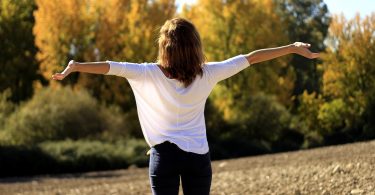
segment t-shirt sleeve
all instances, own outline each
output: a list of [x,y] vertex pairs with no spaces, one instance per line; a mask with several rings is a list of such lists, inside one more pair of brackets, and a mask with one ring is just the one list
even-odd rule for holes
[[106,61],[110,66],[110,68],[106,75],[114,75],[127,78],[128,79],[137,80],[141,78],[143,76],[145,65],[143,64],[136,63],[124,62]]
[[206,64],[207,71],[209,75],[209,79],[214,83],[216,83],[220,81],[230,77],[236,74],[242,70],[250,66],[250,64],[244,55],[240,55],[233,57],[224,61],[218,62],[210,62]]

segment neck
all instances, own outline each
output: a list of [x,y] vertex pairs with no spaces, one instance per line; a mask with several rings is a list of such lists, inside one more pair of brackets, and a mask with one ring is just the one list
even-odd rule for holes
[[159,65],[158,66],[162,71],[163,73],[167,78],[174,79],[171,75],[169,72],[168,74],[168,72],[163,66]]

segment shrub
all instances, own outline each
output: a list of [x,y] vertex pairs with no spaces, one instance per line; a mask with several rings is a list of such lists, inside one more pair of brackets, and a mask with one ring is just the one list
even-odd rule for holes
[[143,140],[128,139],[128,140],[117,141],[116,143],[112,143],[96,141],[81,140],[77,141],[68,140],[53,142],[45,142],[38,145],[39,148],[46,154],[47,154],[57,161],[58,164],[62,166],[64,170],[71,172],[95,170],[126,168],[128,165],[133,164],[139,166],[143,166],[147,164],[148,158],[146,154],[148,146]]
[[120,135],[116,135],[111,137],[125,137],[126,133],[126,124],[124,115],[120,110],[113,107],[109,108],[101,105],[89,94],[84,90],[75,91],[68,87],[55,89],[49,88],[45,88],[37,92],[30,101],[19,107],[9,118],[6,123],[5,127],[14,144],[33,144],[42,142],[48,140],[53,140],[76,139],[92,137],[98,137],[105,133],[109,134],[119,132],[124,132]]
[[334,130],[339,128],[343,128],[347,125],[345,125],[345,121],[347,114],[347,109],[345,103],[342,99],[335,99],[330,102],[326,102],[320,107],[319,112],[317,117],[319,121],[321,134],[323,135],[327,135],[333,133]]
[[366,110],[363,117],[365,122],[365,124],[363,128],[363,134],[361,135],[361,139],[365,140],[366,139],[375,139],[375,122],[374,118],[375,114],[375,97],[368,105],[366,108]]
[[15,109],[15,104],[10,101],[9,99],[11,96],[11,91],[12,90],[8,89],[4,91],[0,94],[0,131],[3,130],[6,120],[11,114]]
[[[236,96],[231,95],[225,87],[220,86],[214,91],[210,101],[210,107],[208,107],[211,115],[216,117],[209,116],[206,118],[220,121],[220,125],[210,125],[211,121],[206,122],[211,127],[220,129],[207,129],[208,136],[212,149],[213,158],[223,158],[259,154],[271,152],[273,143],[278,141],[282,132],[289,129],[291,118],[289,111],[272,96],[263,94]],[[300,140],[296,140],[296,144],[289,143],[291,145],[301,145]],[[216,107],[216,113],[212,110]],[[218,117],[219,112],[222,118]]]
[[374,118],[375,114],[375,86],[373,89],[368,91],[367,104],[365,108],[364,112],[362,116],[364,125],[363,126],[363,131],[361,136],[360,137],[361,140],[371,139],[375,139],[375,122]]
[[316,131],[309,131],[311,132],[307,132],[304,136],[304,142],[302,146],[303,149],[309,148],[313,148],[323,146],[324,140],[324,139],[321,134],[320,134]]
[[10,145],[4,146],[6,145],[0,145],[0,177],[20,176],[51,173],[57,172],[57,165],[55,160],[47,154],[43,152],[40,148],[36,147],[31,147]]
[[9,100],[10,96],[11,98],[11,90],[9,89],[7,89],[0,94],[0,145],[2,144],[6,144],[9,142],[10,138],[6,131],[5,130],[5,124],[10,115],[13,113],[16,107],[16,105],[10,101]]
[[263,140],[269,142],[277,140],[280,132],[289,127],[291,117],[288,111],[284,106],[277,102],[276,98],[272,96],[262,94],[258,94],[250,97],[248,101],[239,101],[233,108],[237,114],[229,121],[226,121],[232,125],[234,129],[230,132],[239,137],[247,137],[248,139]]
[[132,164],[141,167],[146,166],[148,162],[148,157],[146,154],[148,147],[146,143],[142,140],[130,139],[112,143],[96,141],[80,140],[77,141],[69,140],[50,142],[45,142],[41,143],[36,146],[27,147],[23,146],[0,146],[0,177],[9,176],[16,176],[42,174],[64,173],[79,172],[125,168]]
[[319,122],[318,116],[321,105],[324,103],[324,100],[321,95],[320,95],[315,92],[309,94],[306,90],[298,97],[300,104],[298,110],[297,116],[294,121],[293,126],[295,128],[302,132],[306,135],[312,132],[313,131],[320,131]]
[[297,130],[291,129],[284,129],[279,135],[279,136],[278,140],[273,143],[272,144],[272,151],[275,152],[289,151],[293,150],[297,150],[301,148],[304,142],[304,134],[303,134]]

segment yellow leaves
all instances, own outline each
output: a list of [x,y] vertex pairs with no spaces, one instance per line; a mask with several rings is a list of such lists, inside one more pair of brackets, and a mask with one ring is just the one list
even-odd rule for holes
[[337,98],[338,97],[348,97],[353,95],[357,91],[366,91],[370,85],[367,81],[372,80],[373,75],[367,74],[375,71],[375,66],[371,66],[371,65],[375,59],[375,45],[374,41],[375,27],[373,24],[375,23],[375,13],[370,16],[367,16],[363,19],[358,15],[348,21],[343,15],[333,17],[333,20],[329,30],[330,34],[328,39],[333,43],[324,58],[323,65],[324,68],[323,83],[324,94],[329,97]]
[[358,123],[371,98],[371,92],[375,86],[373,82],[375,79],[375,66],[373,65],[375,60],[375,35],[375,25],[375,14],[361,18],[359,14],[351,19],[346,19],[343,15],[339,16],[334,16],[329,31],[330,33],[328,38],[330,45],[322,59],[323,59],[322,67],[324,72],[323,75],[323,94],[326,101],[320,108],[317,119],[319,120],[321,128],[327,131],[337,128],[352,127]]
[[320,95],[319,95],[315,92],[309,94],[307,91],[304,91],[302,95],[299,96],[300,104],[298,108],[299,116],[300,120],[302,120],[304,124],[302,127],[302,131],[310,131],[312,130],[319,131],[319,121],[317,117],[321,106],[324,102],[324,101]]
[[2,7],[1,9],[1,13],[0,13],[2,17],[3,20],[7,20],[11,18],[11,17],[15,15],[18,10],[17,11],[17,6],[13,3],[10,1],[1,1],[0,4],[1,2],[0,6]]
[[278,82],[281,86],[282,85],[285,83],[285,79],[283,77],[279,77]]
[[[203,45],[208,61],[220,61],[235,56],[235,55],[248,53],[256,49],[258,49],[286,44],[288,40],[284,27],[274,12],[274,5],[272,0],[225,1],[209,0],[198,0],[196,4],[184,8],[182,12],[182,16],[187,18],[194,23],[201,35]],[[222,112],[226,120],[232,119],[243,112],[234,109],[232,105],[233,98],[245,96],[241,101],[249,101],[250,95],[246,93],[255,94],[261,92],[269,94],[277,94],[278,100],[285,105],[291,105],[291,95],[294,84],[294,74],[292,70],[285,71],[288,62],[291,58],[281,58],[274,61],[265,63],[268,64],[258,68],[256,66],[250,70],[244,70],[238,75],[223,82],[229,86],[225,91],[216,89],[214,93],[222,93],[214,97],[214,105]],[[284,70],[281,76],[282,69]]]
[[342,92],[339,87],[337,87],[336,81],[342,78],[342,74],[340,72],[332,70],[326,70],[324,73],[323,78],[324,86],[323,90],[325,94],[335,97],[336,97],[340,96]]
[[[155,46],[156,33],[155,29],[174,14],[175,10],[174,1],[159,0],[150,2],[146,0],[139,1],[135,0],[112,0],[104,1],[82,0],[37,0],[38,10],[35,12],[36,24],[33,31],[36,36],[36,44],[39,48],[38,58],[41,62],[41,69],[45,77],[48,79],[52,72],[59,70],[64,66],[70,56],[78,60],[85,61],[89,61],[114,58],[119,59],[127,59],[136,61],[145,60],[150,61],[156,58],[157,49]],[[133,50],[138,52],[128,52],[128,50]],[[127,47],[131,49],[123,49]]]
[[73,38],[78,38],[82,37],[82,31],[86,24],[85,20],[83,19],[86,14],[82,8],[85,1],[55,1],[37,0],[38,10],[34,13],[36,20],[34,30],[36,44],[39,48],[40,51],[37,56],[38,60],[41,61],[40,67],[45,77],[49,79],[52,72],[57,71],[64,61],[62,62],[63,56],[67,56],[70,49],[71,44],[73,44]]
[[284,29],[280,23],[278,18],[273,12],[271,8],[273,7],[272,1],[258,1],[254,0],[248,1],[225,1],[199,0],[196,4],[183,11],[182,16],[191,20],[197,27],[201,35],[204,44],[208,59],[213,61],[227,58],[240,53],[245,53],[258,48],[274,46],[282,43],[286,43],[287,38],[282,29]]
[[236,115],[236,111],[232,110],[233,104],[234,104],[233,93],[230,92],[225,86],[217,85],[212,92],[210,97],[213,102],[214,105],[217,110],[222,113],[223,119],[229,122],[235,119]]
[[[155,30],[163,24],[165,20],[171,18],[175,13],[175,8],[174,1],[158,0],[151,1],[145,0],[107,0],[103,1],[99,0],[37,0],[38,10],[34,13],[36,22],[33,31],[35,35],[35,41],[39,50],[37,57],[40,62],[40,70],[45,78],[49,80],[52,73],[62,70],[70,59],[78,61],[97,61],[112,60],[136,62],[152,61],[156,59],[158,49],[156,43],[156,39],[158,31]],[[103,77],[84,74],[74,74],[71,78],[71,83],[79,87],[86,87],[101,100],[121,105],[125,109],[131,109],[133,104],[132,100],[133,96],[129,95],[131,90],[124,79],[117,78]],[[61,83],[55,83],[51,81],[51,85],[58,85]]]

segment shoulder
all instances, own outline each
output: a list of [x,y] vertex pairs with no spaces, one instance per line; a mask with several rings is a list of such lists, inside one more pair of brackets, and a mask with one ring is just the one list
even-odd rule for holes
[[143,63],[139,64],[144,67],[143,68],[146,70],[153,71],[157,70],[158,66],[158,64],[154,62],[145,62]]

